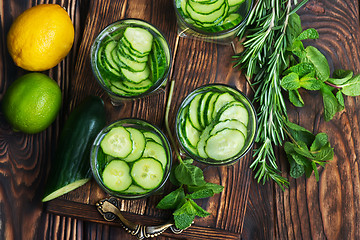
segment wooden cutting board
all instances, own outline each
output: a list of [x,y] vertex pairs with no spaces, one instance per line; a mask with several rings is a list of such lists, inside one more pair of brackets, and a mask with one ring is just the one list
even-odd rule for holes
[[[95,80],[90,65],[90,48],[98,33],[106,26],[115,21],[126,18],[138,18],[148,21],[162,31],[169,42],[173,55],[173,69],[170,79],[175,81],[175,88],[170,113],[170,125],[174,134],[174,119],[180,103],[189,92],[205,83],[225,83],[238,88],[251,98],[251,89],[239,69],[234,69],[231,57],[235,52],[230,45],[218,45],[199,41],[187,38],[178,38],[176,21],[173,2],[168,0],[124,0],[120,1],[101,0],[99,1],[90,1],[89,12],[86,18],[77,57],[74,73],[67,87],[68,94],[64,102],[68,105],[68,113],[84,98],[88,95],[102,96],[106,106],[108,124],[120,118],[134,117],[146,120],[156,125],[166,133],[164,123],[165,107],[168,96],[168,85],[163,91],[143,99],[127,102],[117,107],[112,106],[108,97]],[[251,153],[232,166],[214,167],[199,166],[204,169],[205,177],[207,181],[223,185],[225,188],[223,192],[213,197],[197,202],[204,208],[212,214],[205,218],[197,218],[194,225],[179,236],[194,239],[239,239],[245,212],[251,174],[249,167],[251,160]],[[92,179],[90,183],[64,196],[47,203],[46,208],[48,212],[96,222],[116,225],[120,222],[107,223],[97,211],[95,205],[99,200],[108,197]],[[155,206],[162,196],[158,195],[141,200],[121,200],[121,209],[125,215],[142,224],[158,222],[163,222],[171,216],[170,212],[156,209]],[[169,183],[164,190],[165,195],[172,187]],[[168,231],[163,235],[178,237]]]

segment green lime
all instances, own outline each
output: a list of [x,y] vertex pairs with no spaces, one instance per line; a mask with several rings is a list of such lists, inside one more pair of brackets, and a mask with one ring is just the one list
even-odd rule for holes
[[46,129],[55,119],[61,107],[61,91],[57,83],[46,75],[41,73],[30,73],[21,77],[14,81],[5,93],[2,103],[2,107],[4,115],[15,131],[23,131],[21,132],[32,134],[40,132]]

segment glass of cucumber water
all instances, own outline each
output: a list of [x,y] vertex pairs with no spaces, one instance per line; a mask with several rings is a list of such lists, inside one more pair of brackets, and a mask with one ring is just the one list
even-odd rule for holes
[[172,155],[170,145],[167,139],[160,129],[153,125],[141,119],[122,119],[109,125],[102,130],[95,139],[91,150],[90,163],[94,178],[101,188],[110,195],[126,199],[136,199],[146,197],[160,191],[169,177],[172,163]]
[[176,133],[179,144],[186,154],[199,162],[211,165],[228,165],[233,164],[243,157],[251,148],[255,139],[257,131],[257,119],[255,110],[252,104],[246,96],[240,91],[232,87],[222,84],[208,84],[200,87],[191,92],[183,101],[179,108],[176,119]]
[[173,0],[178,24],[178,33],[180,37],[186,37],[198,39],[205,41],[223,44],[230,44],[234,39],[236,37],[239,30],[245,22],[253,3],[253,0]]
[[138,19],[124,19],[113,23],[103,29],[95,40],[91,48],[91,66],[95,76],[100,85],[109,95],[113,105],[119,105],[121,101],[143,97],[155,92],[165,85],[171,65],[172,57],[168,42],[162,33],[156,27],[145,21]]

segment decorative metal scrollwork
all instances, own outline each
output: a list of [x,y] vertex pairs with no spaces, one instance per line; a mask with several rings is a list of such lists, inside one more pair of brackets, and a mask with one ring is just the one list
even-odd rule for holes
[[136,238],[141,239],[155,237],[159,235],[169,228],[172,232],[176,234],[180,234],[183,230],[176,228],[173,221],[170,221],[160,225],[156,226],[147,226],[133,223],[124,218],[119,208],[119,202],[117,198],[111,197],[111,198],[100,200],[96,205],[99,212],[103,215],[104,219],[108,221],[112,221],[116,219],[117,216],[120,220],[122,225],[125,230],[132,235],[138,237]]

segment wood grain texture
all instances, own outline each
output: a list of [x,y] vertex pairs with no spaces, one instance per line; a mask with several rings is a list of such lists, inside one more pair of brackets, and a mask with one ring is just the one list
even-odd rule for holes
[[[66,8],[75,26],[75,43],[68,57],[57,66],[45,73],[57,81],[63,92],[63,104],[60,114],[50,128],[40,134],[30,135],[12,132],[0,111],[0,239],[92,239],[96,240],[135,239],[117,225],[104,224],[94,205],[98,200],[107,196],[93,181],[47,205],[42,205],[40,201],[59,133],[69,113],[82,99],[91,94],[101,96],[105,102],[109,122],[122,117],[133,117],[144,118],[164,130],[164,112],[168,89],[156,95],[115,107],[111,105],[107,96],[95,81],[90,67],[89,50],[96,35],[109,23],[125,17],[142,18],[157,26],[165,35],[172,49],[175,50],[176,36],[175,16],[172,7],[172,0],[125,0],[119,1],[49,0],[45,1],[5,0],[0,3],[1,34],[0,39],[0,100],[13,80],[27,72],[15,66],[6,50],[6,34],[16,16],[29,7],[43,3],[57,3]],[[261,185],[255,182],[249,166],[252,159],[250,154],[233,166],[216,168],[202,166],[207,180],[226,186],[223,193],[197,203],[213,214],[209,217],[196,220],[196,225],[181,235],[175,236],[168,232],[156,239],[294,239],[360,239],[360,187],[359,168],[360,140],[358,98],[345,98],[346,109],[329,122],[324,122],[321,96],[317,92],[302,93],[306,106],[300,109],[288,105],[290,119],[314,132],[326,132],[335,150],[335,158],[324,169],[319,168],[321,181],[317,182],[313,176],[309,178],[290,179],[290,187],[283,192],[271,182]],[[312,27],[319,31],[321,39],[305,42],[316,47],[329,59],[331,70],[342,68],[360,73],[360,55],[359,2],[350,0],[311,0],[299,11],[304,29]],[[174,70],[170,78],[175,80],[175,91],[170,116],[170,125],[174,126],[176,112],[182,99],[192,90],[206,83],[225,83],[236,87],[251,97],[252,91],[239,71],[232,68],[230,47],[201,42],[192,39],[180,38],[174,56]],[[154,206],[162,196],[153,196],[145,200],[122,201],[121,209],[130,217],[147,223],[160,222],[169,217],[169,212],[157,210]],[[276,151],[284,177],[288,177],[288,163],[281,148]],[[165,192],[170,190],[173,186],[167,185]]]
[[[358,97],[345,97],[345,110],[337,114],[334,119],[329,122],[324,122],[322,96],[318,93],[301,91],[306,107],[298,108],[288,105],[289,116],[292,121],[308,129],[314,133],[323,132],[327,133],[335,153],[334,160],[327,164],[325,169],[319,167],[320,181],[316,181],[314,175],[309,178],[290,179],[290,187],[284,192],[271,183],[261,186],[253,182],[251,186],[247,211],[245,219],[243,237],[247,239],[360,239],[359,220],[359,193],[359,118]],[[326,57],[330,63],[331,72],[336,69],[351,69],[356,73],[360,73],[359,36],[359,1],[310,1],[298,12],[301,17],[304,29],[311,28],[318,30],[320,36],[318,40],[307,41],[305,45],[312,45],[318,48]],[[288,177],[288,164],[281,148],[278,157],[285,176]],[[270,200],[271,204],[264,203],[266,199]]]

